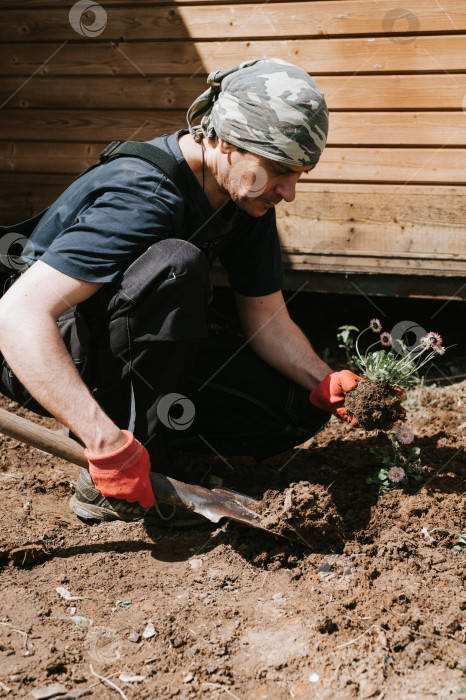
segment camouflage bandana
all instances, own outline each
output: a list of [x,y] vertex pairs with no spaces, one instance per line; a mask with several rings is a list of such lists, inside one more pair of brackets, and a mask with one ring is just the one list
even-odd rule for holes
[[[190,133],[196,141],[204,135],[209,139],[216,135],[228,142],[248,151],[270,159],[298,166],[315,166],[326,144],[328,128],[328,111],[322,92],[305,71],[283,60],[266,58],[246,62],[225,71],[215,71],[208,76],[207,83],[211,85],[189,108],[187,116]],[[192,122],[202,115],[201,126],[193,126]]]

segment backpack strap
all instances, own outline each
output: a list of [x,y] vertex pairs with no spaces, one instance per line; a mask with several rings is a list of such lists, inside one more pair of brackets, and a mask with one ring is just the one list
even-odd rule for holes
[[99,159],[99,163],[105,163],[120,157],[135,157],[143,160],[149,163],[164,173],[176,186],[184,198],[187,199],[189,195],[188,185],[185,172],[182,164],[178,162],[174,156],[167,152],[151,144],[143,142],[131,141],[122,142],[118,141],[114,141],[101,152]]

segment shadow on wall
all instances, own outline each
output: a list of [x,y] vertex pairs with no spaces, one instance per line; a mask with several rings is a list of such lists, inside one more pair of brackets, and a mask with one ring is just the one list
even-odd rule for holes
[[132,4],[107,6],[88,0],[80,0],[74,4],[60,3],[60,7],[34,7],[18,10],[11,1],[0,4],[0,37],[3,42],[1,53],[4,76],[0,86],[0,185],[1,191],[0,224],[9,224],[33,215],[48,206],[76,176],[96,160],[103,147],[113,140],[145,140],[186,125],[186,109],[205,88],[206,69],[183,19],[182,11],[175,2],[134,8]]

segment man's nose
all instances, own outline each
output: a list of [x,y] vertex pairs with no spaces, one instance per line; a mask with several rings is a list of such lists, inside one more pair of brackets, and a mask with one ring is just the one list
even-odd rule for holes
[[275,191],[281,198],[287,202],[291,202],[295,199],[296,193],[296,180],[290,178],[283,181],[276,185]]

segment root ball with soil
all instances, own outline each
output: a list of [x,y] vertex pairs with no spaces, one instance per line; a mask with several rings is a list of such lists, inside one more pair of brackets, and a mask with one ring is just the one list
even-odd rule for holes
[[347,413],[356,419],[361,427],[366,430],[385,429],[404,417],[404,413],[401,403],[401,392],[386,382],[380,381],[374,381],[366,378],[358,382],[357,386],[345,395],[345,409]]

